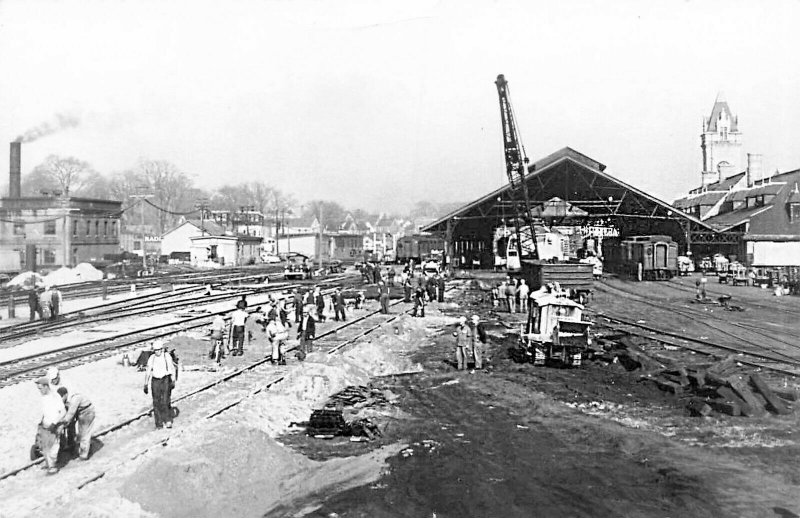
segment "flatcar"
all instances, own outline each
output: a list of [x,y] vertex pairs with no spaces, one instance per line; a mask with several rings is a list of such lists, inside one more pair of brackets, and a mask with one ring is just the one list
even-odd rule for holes
[[428,235],[410,235],[398,238],[396,249],[396,259],[398,263],[405,263],[412,259],[418,264],[423,260],[428,259],[434,255],[443,253],[444,249],[444,239],[436,236]]
[[626,275],[639,280],[668,280],[678,274],[678,246],[671,237],[662,235],[647,235],[622,238],[605,238],[602,245],[604,266],[606,270],[622,275]]

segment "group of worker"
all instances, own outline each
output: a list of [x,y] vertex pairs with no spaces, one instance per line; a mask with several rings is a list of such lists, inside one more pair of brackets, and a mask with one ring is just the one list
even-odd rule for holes
[[476,369],[482,369],[483,365],[483,347],[486,343],[487,337],[484,327],[478,315],[473,315],[470,320],[463,316],[459,317],[457,330],[453,333],[456,338],[456,346],[455,351],[456,365],[458,370],[466,370],[471,363],[475,366],[471,371],[472,373]]
[[28,294],[28,301],[30,312],[30,321],[34,321],[37,317],[42,320],[56,320],[60,314],[63,300],[62,293],[55,285],[51,287],[31,289]]
[[517,312],[526,313],[529,306],[530,286],[526,283],[525,279],[513,279],[510,277],[493,287],[492,292],[493,306],[499,310],[503,309],[511,313]]
[[95,419],[94,405],[87,397],[76,392],[71,393],[63,384],[58,369],[50,368],[46,374],[35,381],[42,398],[42,416],[37,427],[36,441],[32,457],[40,455],[44,458],[43,467],[49,476],[59,472],[58,462],[59,452],[63,449],[77,453],[81,460],[88,460],[90,454],[92,433]]

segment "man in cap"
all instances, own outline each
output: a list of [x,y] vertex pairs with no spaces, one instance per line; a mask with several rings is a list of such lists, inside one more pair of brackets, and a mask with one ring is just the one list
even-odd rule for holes
[[303,314],[303,296],[296,287],[292,292],[292,296],[293,300],[295,316],[295,323],[299,323],[301,321]]
[[85,396],[78,393],[69,394],[65,387],[60,387],[57,391],[61,398],[67,409],[65,416],[59,422],[69,428],[75,427],[79,458],[82,460],[88,460],[90,451],[92,434],[95,418],[95,411],[92,402]]
[[209,359],[216,360],[219,364],[225,355],[224,338],[226,324],[222,315],[216,315],[211,325],[211,349],[209,353]]
[[340,287],[336,287],[335,293],[333,296],[333,301],[335,316],[335,321],[346,321],[345,311],[346,304],[344,296]]
[[46,375],[49,380],[51,387],[53,392],[56,392],[59,388],[63,386],[62,380],[59,369],[55,367],[49,367]]
[[49,476],[58,473],[57,461],[60,444],[61,426],[60,422],[66,413],[63,402],[57,393],[52,390],[49,377],[43,376],[36,380],[36,385],[42,397],[42,417],[38,425],[36,442],[45,460],[45,467]]
[[143,390],[146,395],[151,388],[153,403],[155,424],[156,428],[166,427],[171,429],[173,418],[171,404],[171,394],[176,376],[175,366],[170,355],[165,353],[163,340],[154,340],[153,345],[153,353],[148,360]]
[[482,350],[486,340],[486,334],[483,326],[480,322],[479,315],[473,315],[471,319],[471,326],[470,354],[474,362],[474,369],[482,369]]
[[389,287],[382,280],[378,282],[379,292],[379,297],[381,310],[379,311],[383,314],[389,314]]
[[459,317],[458,326],[455,332],[453,333],[456,338],[456,348],[455,353],[457,368],[459,370],[465,370],[466,366],[466,355],[470,346],[472,334],[470,327],[467,324],[467,318],[464,316]]
[[315,321],[311,315],[311,309],[314,307],[310,305],[306,305],[303,309],[303,315],[297,329],[298,332],[297,337],[300,342],[297,356],[301,361],[305,359],[306,355],[313,351],[313,341],[315,337],[316,327]]

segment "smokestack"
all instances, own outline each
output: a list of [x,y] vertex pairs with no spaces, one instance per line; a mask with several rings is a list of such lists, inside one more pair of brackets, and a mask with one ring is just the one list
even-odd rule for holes
[[21,142],[10,142],[10,170],[9,193],[9,198],[21,198]]
[[757,181],[763,180],[763,155],[759,154],[747,153],[747,170],[746,172],[747,186],[750,187]]

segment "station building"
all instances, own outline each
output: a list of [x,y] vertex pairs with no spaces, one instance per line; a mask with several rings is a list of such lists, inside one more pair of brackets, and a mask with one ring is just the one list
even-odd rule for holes
[[[525,177],[534,217],[538,223],[572,233],[574,237],[584,242],[588,239],[598,241],[610,236],[667,235],[677,242],[681,253],[697,249],[734,248],[738,246],[738,236],[732,233],[721,232],[697,217],[679,210],[669,204],[608,174],[605,165],[569,147],[565,147],[529,165]],[[498,230],[515,225],[515,218],[523,202],[516,198],[510,184],[506,184],[424,227],[423,231],[439,234],[445,238],[446,254],[448,258],[485,268],[494,267]]]
[[122,203],[118,201],[65,196],[21,197],[21,142],[11,142],[9,195],[0,201],[0,271],[11,272],[44,268],[53,269],[63,266],[73,266],[82,262],[102,262],[105,255],[116,254],[120,252],[120,219]]

